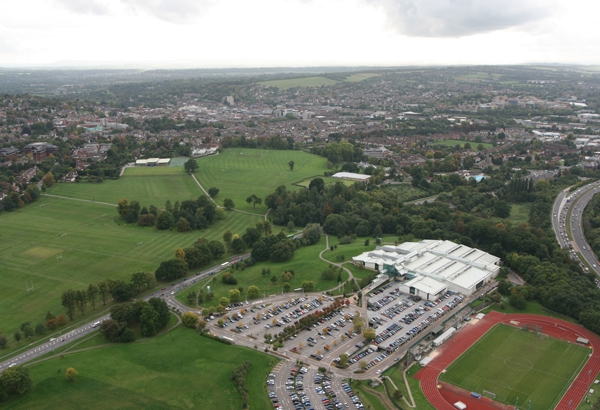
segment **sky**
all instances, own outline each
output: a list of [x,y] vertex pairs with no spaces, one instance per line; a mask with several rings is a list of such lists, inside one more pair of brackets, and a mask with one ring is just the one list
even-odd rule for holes
[[0,67],[75,66],[181,67],[190,68],[350,66],[376,66],[543,63],[600,64],[600,31],[597,26],[600,2],[595,0],[0,0]]

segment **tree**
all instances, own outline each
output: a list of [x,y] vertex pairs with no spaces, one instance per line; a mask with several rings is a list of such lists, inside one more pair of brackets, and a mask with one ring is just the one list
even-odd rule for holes
[[253,285],[251,285],[250,287],[249,285],[247,292],[248,298],[255,298],[259,296],[260,290],[257,286]]
[[76,292],[72,289],[68,289],[62,292],[61,299],[61,303],[67,312],[67,314],[72,321],[74,316],[74,315],[77,304]]
[[184,277],[188,269],[188,264],[184,260],[177,258],[162,262],[155,272],[155,279],[161,281],[165,281],[179,278]]
[[46,328],[43,323],[39,323],[36,327],[35,329],[35,333],[38,335],[43,335],[45,333],[46,329]]
[[118,302],[124,302],[128,301],[133,298],[137,294],[136,289],[134,285],[129,283],[125,283],[124,281],[116,281],[112,287],[111,295],[112,295],[114,300]]
[[395,389],[392,395],[392,397],[396,400],[400,400],[403,396],[399,389]]
[[364,336],[366,340],[370,342],[374,340],[376,336],[376,333],[374,329],[369,327],[363,331],[363,336]]
[[197,315],[192,312],[187,311],[189,312],[185,312],[182,316],[182,322],[185,326],[189,328],[193,328],[197,326],[198,320],[199,320]]
[[21,329],[25,338],[29,338],[33,336],[34,335],[34,331],[30,323],[28,322],[26,322],[22,324]]
[[66,369],[66,379],[69,381],[74,381],[78,373],[74,368],[70,367]]
[[243,239],[239,237],[237,237],[232,240],[231,245],[231,251],[237,254],[238,253],[242,253],[247,247],[247,246]]
[[22,394],[31,389],[33,382],[29,374],[28,368],[21,366],[17,366],[5,369],[0,375],[0,385],[6,395]]
[[99,290],[98,286],[94,284],[90,284],[88,287],[87,292],[87,298],[93,309],[95,310],[95,304],[98,297],[100,291]]
[[191,226],[189,222],[186,218],[182,217],[181,216],[176,224],[176,228],[178,232],[187,232],[192,230]]
[[225,198],[223,204],[224,202],[224,207],[228,210],[234,209],[235,205],[232,199],[228,198]]
[[184,163],[184,168],[186,172],[190,173],[190,174],[195,172],[199,167],[197,161],[194,159],[190,158],[189,160]]
[[358,364],[359,368],[363,371],[365,371],[366,370],[368,365],[366,361],[364,360],[360,360]]
[[233,238],[233,234],[231,230],[226,230],[223,235],[223,239],[229,251],[230,249],[231,251],[231,245]]
[[506,218],[510,217],[511,211],[511,205],[505,201],[497,200],[494,203],[494,213],[497,217],[502,218]]
[[290,171],[293,171],[295,164],[293,160],[291,161],[290,162],[289,160],[288,165],[290,169]]
[[156,228],[160,230],[167,230],[174,226],[174,218],[172,214],[172,213],[167,210],[166,210],[159,213],[156,219]]
[[356,334],[357,332],[357,334],[361,332],[364,324],[364,322],[363,318],[359,315],[355,315],[352,320],[353,325],[353,329]]
[[213,198],[217,196],[220,190],[219,189],[215,187],[212,187],[208,189],[208,194]]
[[159,315],[156,310],[149,304],[143,308],[140,317],[140,330],[143,336],[147,337],[155,335],[159,329]]
[[239,290],[237,289],[232,289],[228,291],[229,295],[229,298],[231,302],[231,303],[235,303],[239,302],[241,295]]
[[346,367],[348,364],[348,355],[345,353],[344,353],[339,356],[339,363],[341,367]]
[[47,172],[49,173],[46,173],[42,180],[43,184],[44,187],[49,188],[53,186],[55,182],[54,176],[53,176],[52,172]]
[[19,345],[21,338],[22,340],[22,334],[18,331],[16,331],[13,336],[15,340]]
[[249,204],[253,204],[253,208],[255,208],[258,203],[258,205],[262,204],[262,199],[258,197],[254,194],[252,194],[246,198],[246,202]]
[[2,335],[0,335],[0,348],[3,349],[7,346],[8,342],[8,340],[6,336]]
[[108,281],[106,280],[105,280],[98,283],[98,289],[103,302],[103,305],[106,305],[106,300],[108,296],[110,293],[110,286]]
[[224,297],[223,297],[219,299],[219,304],[224,307],[228,306],[230,304],[230,300],[228,298]]
[[199,331],[203,331],[206,327],[207,326],[207,322],[205,320],[199,319],[196,326]]
[[303,281],[301,285],[301,286],[305,292],[309,292],[314,290],[315,286],[315,285],[314,281]]
[[87,291],[85,290],[77,290],[76,293],[76,301],[77,307],[80,311],[83,316],[85,313],[85,309],[87,305]]

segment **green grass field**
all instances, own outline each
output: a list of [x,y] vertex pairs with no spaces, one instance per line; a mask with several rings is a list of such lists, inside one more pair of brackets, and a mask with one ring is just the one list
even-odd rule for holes
[[[3,409],[19,409],[26,408],[31,410],[52,408],[71,409],[96,408],[141,409],[187,409],[236,410],[241,408],[240,396],[231,378],[231,371],[246,361],[250,361],[252,366],[247,378],[251,409],[266,409],[272,406],[266,393],[265,380],[276,359],[251,349],[225,345],[200,336],[195,331],[179,327],[168,334],[136,343],[111,345],[107,347],[70,354],[33,365],[29,367],[34,386],[31,391],[4,404]],[[66,382],[65,371],[69,366],[75,368],[79,374],[74,382]]]
[[[209,229],[202,232],[181,233],[174,231],[158,231],[153,228],[145,228],[115,223],[116,209],[102,204],[47,197],[42,197],[38,202],[14,212],[0,215],[0,269],[3,281],[0,287],[0,331],[10,337],[24,321],[30,321],[34,326],[43,321],[46,311],[50,311],[56,315],[64,312],[60,302],[60,293],[69,288],[80,289],[109,277],[128,281],[133,273],[139,270],[154,272],[162,261],[172,258],[177,247],[189,247],[199,237],[221,240],[223,232],[228,229],[243,233],[247,227],[254,226],[261,217],[235,212],[228,212],[225,220],[218,221]],[[98,185],[76,184],[68,186],[81,187],[84,191],[80,196],[94,193],[88,187],[99,187]],[[32,282],[35,290],[27,295],[25,282]],[[120,189],[119,181],[112,181],[115,188]],[[96,200],[104,199],[99,195],[95,195]],[[131,184],[124,179],[124,184]],[[50,193],[56,192],[53,188]]]
[[[218,155],[202,158],[198,160],[199,169],[195,175],[206,190],[213,186],[221,190],[215,200],[221,206],[225,198],[230,198],[234,201],[236,209],[263,215],[267,210],[266,205],[259,205],[255,208],[246,202],[246,198],[253,194],[264,200],[269,195],[278,187],[285,184],[288,189],[299,189],[293,183],[302,181],[309,177],[321,175],[326,171],[326,159],[319,156],[298,151],[289,151],[233,148],[225,150]],[[292,172],[288,166],[289,161],[294,161],[295,166]]]
[[183,167],[133,167],[127,169],[122,177],[117,180],[106,180],[101,184],[83,183],[69,183],[57,184],[47,193],[61,196],[106,202],[117,205],[118,201],[123,198],[140,201],[141,206],[148,206],[153,205],[162,208],[167,200],[173,202],[194,199],[204,194],[194,180],[184,172]]
[[542,339],[532,332],[527,332],[505,325],[497,325],[487,333],[446,369],[448,370],[440,376],[440,380],[456,385],[466,390],[481,393],[485,390],[495,393],[495,400],[513,406],[518,396],[519,403],[528,403],[531,399],[531,409],[547,410],[554,407],[570,385],[572,381],[587,360],[591,350],[552,338]]
[[461,148],[465,146],[463,145],[468,142],[471,144],[472,149],[477,149],[477,147],[480,143],[485,149],[490,149],[494,146],[490,143],[484,143],[486,142],[479,143],[474,141],[455,140],[449,139],[450,140],[445,140],[433,141],[429,144],[432,146],[438,145],[442,145],[450,147],[455,147],[457,144],[461,146]]
[[271,87],[276,87],[280,89],[285,90],[290,88],[301,87],[313,87],[328,86],[333,85],[339,82],[325,77],[319,76],[312,76],[310,77],[293,78],[291,79],[275,80],[260,82],[259,84]]

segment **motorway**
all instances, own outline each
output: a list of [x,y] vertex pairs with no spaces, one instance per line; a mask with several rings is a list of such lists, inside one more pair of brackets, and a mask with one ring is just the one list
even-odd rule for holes
[[[600,276],[600,265],[595,254],[591,249],[584,236],[582,225],[582,214],[585,207],[595,194],[600,192],[600,180],[580,188],[573,193],[569,193],[569,188],[562,191],[557,198],[553,206],[552,217],[552,225],[561,248],[566,248],[571,249],[570,253],[573,260],[579,261],[584,271],[588,272],[589,268],[579,258],[579,254],[596,274]],[[570,234],[572,239],[568,239]]]
[[[62,331],[51,335],[48,341],[39,344],[15,356],[0,362],[0,373],[5,369],[12,366],[21,365],[41,356],[54,351],[58,347],[66,343],[69,343],[88,335],[97,330],[94,326],[95,322],[100,322],[109,318],[109,313],[98,317],[63,334]],[[147,300],[153,297],[159,297],[164,295],[167,303],[171,308],[182,311],[184,307],[175,300],[174,295],[181,288],[189,286],[219,270],[220,266],[217,266],[198,273],[197,274],[166,288],[164,291],[158,290],[142,298],[143,300]],[[250,257],[250,253],[232,259],[229,263],[234,263]]]

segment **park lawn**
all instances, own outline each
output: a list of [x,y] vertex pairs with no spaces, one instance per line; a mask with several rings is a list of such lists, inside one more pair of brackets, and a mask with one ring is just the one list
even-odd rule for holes
[[[24,321],[29,321],[34,326],[44,321],[45,313],[49,311],[56,315],[64,312],[60,302],[60,294],[68,288],[81,289],[110,277],[129,281],[132,274],[138,271],[154,272],[162,261],[173,258],[176,249],[191,246],[199,237],[221,240],[223,232],[228,229],[243,233],[247,227],[253,226],[262,218],[236,212],[227,213],[226,219],[216,222],[211,228],[204,231],[181,233],[174,231],[162,231],[130,225],[120,225],[115,222],[111,213],[116,211],[102,204],[47,197],[42,197],[38,202],[10,213],[3,213],[0,217],[0,270],[3,280],[0,290],[0,314],[3,334],[12,335]],[[34,291],[27,294],[25,282],[33,282]]]
[[518,398],[523,403],[531,402],[531,408],[535,410],[553,409],[587,360],[590,353],[590,349],[552,338],[541,338],[535,333],[504,325],[496,325],[448,367],[445,372],[440,376],[440,380],[453,384],[466,390],[481,393],[485,390],[495,394],[495,401],[510,405],[514,404]]
[[[411,391],[417,409],[422,410],[436,410],[428,401],[425,397],[420,387],[420,382],[413,376],[422,368],[416,363],[407,371],[406,375]],[[383,373],[386,376],[393,380],[394,383],[403,395],[410,402],[408,393],[404,379],[401,364],[391,367]],[[406,408],[407,406],[401,398],[399,402],[402,408]],[[388,386],[393,389],[390,383]]]
[[[238,285],[227,285],[222,282],[221,276],[224,272],[213,276],[208,283],[215,298],[208,303],[205,299],[200,307],[217,306],[221,297],[228,297],[229,290],[244,287],[243,298],[249,286],[254,285],[260,289],[260,296],[282,293],[283,282],[280,275],[287,270],[294,270],[295,274],[290,283],[291,289],[300,288],[303,281],[315,281],[315,292],[322,292],[335,287],[339,284],[335,281],[323,281],[320,273],[328,267],[327,263],[319,259],[318,254],[324,247],[325,239],[321,239],[317,244],[296,249],[294,256],[290,261],[282,262],[260,262],[255,265],[244,270],[230,270],[238,281]],[[262,269],[271,269],[271,275],[262,275]],[[189,292],[189,288],[180,292],[184,299]],[[348,279],[348,274],[344,272],[341,277],[344,281]],[[271,282],[272,275],[277,277],[277,282]]]
[[470,143],[473,150],[480,144],[486,149],[490,149],[494,147],[491,143],[471,141],[447,139],[447,140],[432,141],[430,144],[432,146],[438,145],[442,145],[450,147],[454,147],[458,144],[463,148],[465,143]]
[[[183,167],[133,167],[127,168],[124,175],[117,180],[106,180],[100,184],[84,183],[63,183],[57,184],[51,189],[47,191],[48,194],[91,200],[117,205],[120,199],[126,198],[130,201],[137,200],[142,207],[153,205],[162,209],[168,199],[173,204],[177,201],[195,199],[204,194],[191,176],[184,172]],[[107,213],[111,216],[116,215],[116,210],[107,209]]]
[[335,85],[339,82],[325,77],[319,76],[312,76],[310,77],[305,77],[286,79],[278,80],[274,80],[259,82],[259,84],[264,85],[270,87],[276,87],[280,89],[285,90],[290,88],[301,87],[315,87]]
[[[325,158],[299,151],[281,150],[272,150],[237,148],[230,148],[217,155],[198,159],[199,170],[195,174],[198,179],[205,189],[217,187],[220,191],[215,199],[219,205],[223,205],[224,199],[229,198],[233,200],[236,209],[252,213],[264,215],[267,210],[264,200],[280,186],[285,185],[287,189],[293,190],[301,188],[291,184],[304,180],[309,177],[317,177],[327,171]],[[252,194],[256,195],[264,201],[262,205],[253,206],[245,201]],[[295,165],[292,172],[288,165],[289,161],[294,161]]]
[[511,213],[508,219],[511,222],[515,225],[519,225],[519,224],[528,222],[529,218],[529,214],[531,207],[530,203],[519,204],[511,203]]
[[[117,344],[98,349],[77,352],[29,366],[34,386],[31,391],[6,403],[3,408],[8,409],[26,408],[30,410],[53,408],[70,409],[93,408],[146,409],[196,408],[220,410],[241,409],[241,398],[231,378],[232,371],[247,360],[253,363],[247,377],[251,409],[265,409],[272,406],[266,393],[265,379],[275,362],[273,358],[257,351],[237,346],[229,346],[200,336],[195,331],[179,327],[167,334],[150,339],[143,343]],[[67,367],[74,367],[79,374],[74,382],[66,382],[64,374]]]

